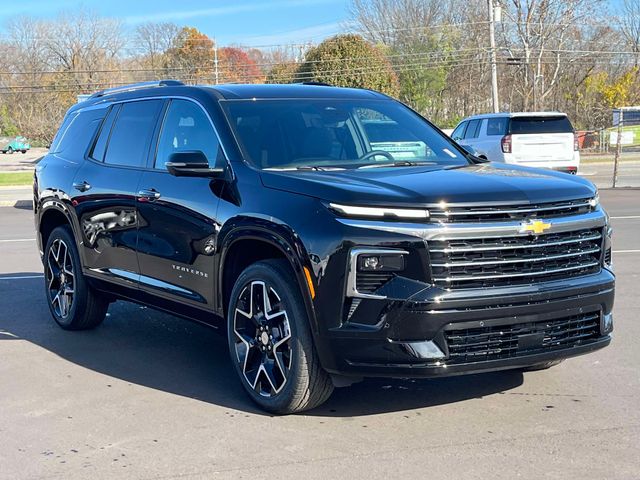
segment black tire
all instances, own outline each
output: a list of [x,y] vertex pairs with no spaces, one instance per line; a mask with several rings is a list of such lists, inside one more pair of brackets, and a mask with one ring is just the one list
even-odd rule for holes
[[104,319],[109,305],[109,301],[91,288],[87,283],[82,272],[81,264],[73,234],[69,226],[61,226],[54,229],[47,240],[44,252],[45,288],[46,298],[51,314],[60,327],[66,330],[77,330],[90,329],[99,325]]
[[23,154],[26,154],[27,150],[21,150],[22,155]]
[[253,401],[263,409],[278,414],[286,414],[299,412],[317,407],[328,399],[333,390],[333,384],[329,375],[321,366],[314,346],[308,318],[299,287],[287,262],[282,260],[267,260],[255,263],[242,272],[232,289],[227,316],[228,344],[233,365],[243,386]]
[[563,360],[554,360],[556,361],[551,361],[523,368],[522,370],[526,372],[531,371],[536,371],[545,370],[553,367],[558,365],[558,364],[562,363]]
[[8,147],[7,152],[9,154],[13,154],[14,152],[13,148],[12,147]]

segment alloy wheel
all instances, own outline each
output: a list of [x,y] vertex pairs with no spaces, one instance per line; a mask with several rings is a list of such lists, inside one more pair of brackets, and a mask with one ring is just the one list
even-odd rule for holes
[[68,318],[74,299],[74,290],[75,280],[72,261],[71,254],[67,245],[63,240],[58,238],[53,241],[49,250],[47,258],[47,271],[46,278],[48,289],[50,302],[57,316],[63,319]]
[[290,323],[287,312],[278,293],[264,282],[256,280],[245,286],[237,299],[233,322],[236,358],[244,379],[255,392],[264,397],[272,397],[278,394],[286,384],[291,367],[292,360]]

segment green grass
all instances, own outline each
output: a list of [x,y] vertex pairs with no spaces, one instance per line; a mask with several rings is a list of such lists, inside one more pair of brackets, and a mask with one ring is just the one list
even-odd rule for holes
[[0,175],[0,186],[20,186],[31,185],[33,182],[33,172],[2,172]]

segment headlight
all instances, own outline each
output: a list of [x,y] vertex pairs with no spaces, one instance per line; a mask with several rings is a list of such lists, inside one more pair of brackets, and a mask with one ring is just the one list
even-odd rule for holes
[[343,205],[333,203],[329,203],[329,207],[336,212],[342,215],[352,217],[360,217],[383,218],[388,217],[400,219],[429,219],[429,211],[425,209],[412,209],[398,208],[376,207],[370,207]]

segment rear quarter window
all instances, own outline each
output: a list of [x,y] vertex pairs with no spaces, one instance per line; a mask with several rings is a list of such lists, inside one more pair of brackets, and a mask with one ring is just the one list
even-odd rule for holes
[[487,125],[487,135],[490,136],[500,135],[501,136],[507,133],[508,117],[501,117],[499,118],[489,118]]
[[83,159],[103,119],[106,112],[105,108],[98,109],[90,109],[67,115],[50,149],[50,153],[55,153],[70,159]]
[[566,116],[530,116],[524,117],[514,117],[510,119],[509,133],[514,134],[532,134],[555,133],[573,133],[574,130],[569,120]]

